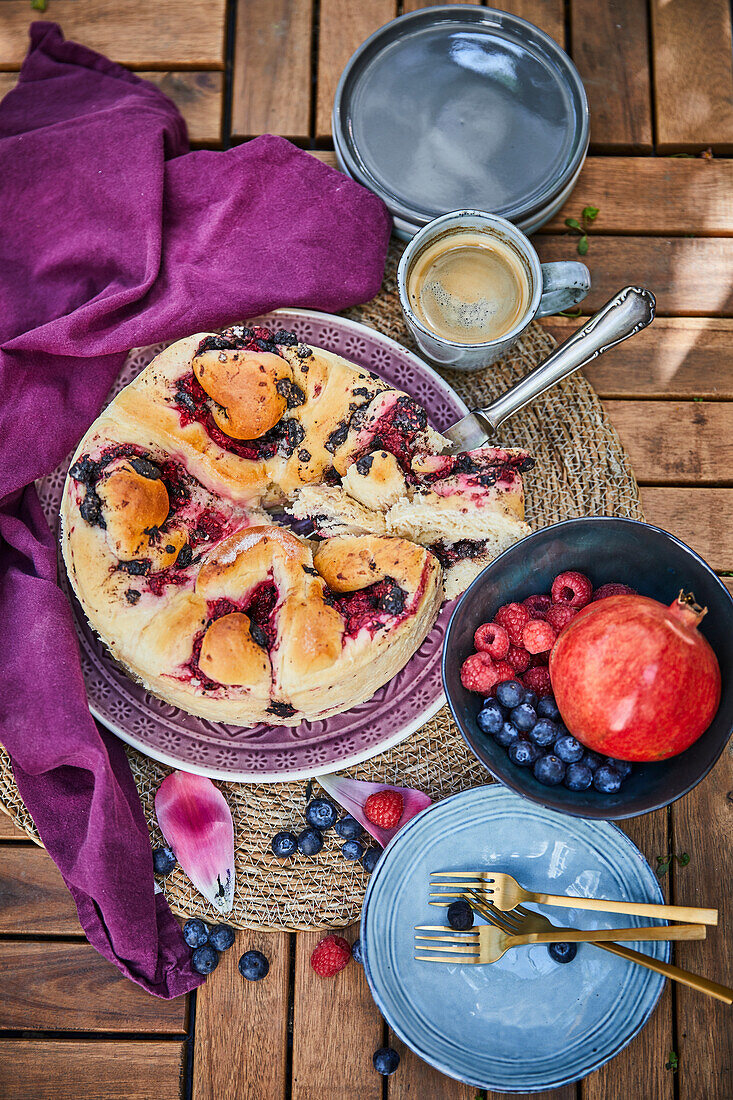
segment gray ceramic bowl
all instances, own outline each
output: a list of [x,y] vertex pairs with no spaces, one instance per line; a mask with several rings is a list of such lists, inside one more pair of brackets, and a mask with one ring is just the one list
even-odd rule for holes
[[[695,787],[713,767],[733,731],[733,599],[722,582],[699,556],[668,532],[636,521],[603,516],[568,521],[542,529],[510,548],[485,569],[464,594],[454,612],[446,635],[443,657],[443,682],[452,714],[468,746],[494,777],[529,799],[570,815],[611,819],[632,817],[666,806]],[[636,765],[616,795],[607,795],[596,791],[572,792],[561,786],[548,788],[537,781],[531,770],[513,765],[504,750],[479,728],[476,720],[482,697],[467,691],[460,682],[460,666],[473,649],[473,632],[506,602],[523,600],[532,593],[549,591],[553,577],[567,569],[587,573],[596,587],[613,580],[629,584],[642,594],[670,604],[681,588],[694,592],[696,601],[709,609],[699,628],[717,654],[722,674],[722,701],[709,729],[682,754],[662,762]]]

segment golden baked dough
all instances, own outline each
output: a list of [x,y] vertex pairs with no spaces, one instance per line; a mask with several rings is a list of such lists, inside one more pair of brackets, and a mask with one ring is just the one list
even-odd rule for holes
[[[88,620],[117,660],[154,695],[204,718],[246,726],[265,721],[291,725],[341,712],[367,699],[404,666],[431,629],[443,598],[442,568],[434,553],[406,538],[365,535],[332,539],[318,546],[275,523],[267,510],[290,503],[299,489],[323,485],[336,491],[356,460],[374,451],[375,482],[366,488],[366,501],[397,500],[415,455],[440,450],[445,441],[429,426],[424,412],[411,398],[330,352],[303,346],[289,333],[234,329],[221,334],[199,333],[167,347],[98,417],[77,448],[63,492],[61,544],[69,578]],[[365,515],[374,509],[355,503]]]

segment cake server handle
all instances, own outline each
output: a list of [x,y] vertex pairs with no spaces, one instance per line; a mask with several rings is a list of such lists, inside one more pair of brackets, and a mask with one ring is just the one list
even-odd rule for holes
[[537,397],[579,369],[649,325],[654,320],[656,301],[654,295],[647,289],[628,286],[620,291],[532,371],[484,409],[474,410],[443,433],[451,441],[444,453],[452,453],[478,448],[493,437],[504,420],[523,408]]

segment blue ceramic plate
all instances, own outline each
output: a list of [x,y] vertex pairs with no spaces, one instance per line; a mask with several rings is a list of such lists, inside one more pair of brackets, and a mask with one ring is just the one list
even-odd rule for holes
[[[609,822],[572,819],[532,804],[497,784],[463,792],[435,805],[410,821],[394,838],[374,872],[365,899],[361,928],[366,974],[375,1001],[391,1027],[414,1052],[441,1072],[473,1086],[504,1092],[548,1090],[582,1078],[617,1054],[636,1035],[652,1013],[664,985],[664,978],[589,944],[580,944],[576,958],[569,964],[555,964],[544,944],[511,950],[498,962],[485,966],[424,963],[414,960],[414,925],[445,923],[444,911],[428,905],[430,871],[494,868],[508,872],[527,888],[555,893],[652,902],[664,901],[659,885],[648,863],[628,837]],[[592,928],[649,924],[639,918],[544,906],[536,908],[558,925]],[[630,943],[630,947],[668,962],[669,943]]]

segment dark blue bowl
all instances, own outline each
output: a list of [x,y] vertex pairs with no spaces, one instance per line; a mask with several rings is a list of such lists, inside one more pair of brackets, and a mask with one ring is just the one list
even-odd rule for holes
[[[733,599],[722,582],[699,556],[669,533],[637,521],[604,516],[570,520],[539,530],[506,551],[481,573],[465,592],[451,617],[443,652],[443,682],[451,712],[468,746],[494,777],[518,793],[541,804],[574,816],[619,819],[636,816],[666,806],[695,787],[713,767],[733,731]],[[473,650],[473,633],[480,624],[491,619],[501,604],[522,600],[537,592],[548,592],[556,574],[575,569],[588,575],[596,587],[611,581],[626,583],[645,595],[670,605],[681,589],[693,592],[697,603],[709,609],[699,628],[716,652],[722,675],[722,698],[717,714],[708,729],[686,752],[662,762],[637,765],[616,794],[604,795],[593,788],[579,793],[540,784],[529,769],[512,764],[504,749],[479,728],[476,720],[482,698],[464,688],[459,677],[462,663]]]

